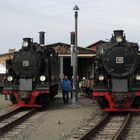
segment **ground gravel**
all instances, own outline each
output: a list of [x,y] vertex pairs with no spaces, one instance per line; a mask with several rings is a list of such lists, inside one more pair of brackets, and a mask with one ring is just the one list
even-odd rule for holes
[[2,94],[0,94],[0,115],[4,114],[12,109],[11,103],[10,100],[5,100],[5,96]]
[[[78,105],[71,105],[71,103],[68,105],[64,105],[63,103],[61,94],[59,93],[56,97],[54,101],[47,106],[47,107],[43,112],[41,116],[37,119],[29,126],[24,130],[21,133],[15,140],[65,140],[69,135],[75,131],[90,119],[97,115],[101,114],[100,110],[96,104],[92,102],[94,101],[93,100],[84,96],[79,96]],[[2,109],[6,108],[11,104],[9,101],[5,101],[4,98],[4,96],[0,95],[1,107]]]
[[83,96],[80,96],[79,98],[78,105],[74,105],[68,104],[70,105],[64,105],[62,99],[61,94],[59,94],[56,98],[47,108],[43,113],[39,119],[23,133],[19,139],[16,140],[63,140],[70,134],[81,126],[84,122],[92,117],[93,117],[93,113],[95,115],[100,113],[100,111],[97,105],[93,104],[93,101],[90,99]]
[[8,100],[5,100],[5,96],[2,94],[0,94],[0,109],[3,109],[8,108],[11,104],[12,103]]

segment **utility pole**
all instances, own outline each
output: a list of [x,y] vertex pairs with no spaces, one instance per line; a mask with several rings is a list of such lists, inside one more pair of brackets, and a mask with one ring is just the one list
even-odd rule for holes
[[74,59],[73,55],[75,46],[75,32],[71,32],[70,38],[71,46],[71,66],[73,67],[74,60],[72,59]]
[[[77,40],[78,32],[78,25],[77,27],[78,23],[78,11],[79,9],[77,5],[73,8],[74,12],[75,10],[75,38],[73,48],[73,56],[72,54],[73,58],[72,60],[73,60],[72,66],[73,64],[73,79],[72,92],[73,96],[72,97],[72,104],[76,104],[78,100],[77,93],[77,88],[78,90],[77,84],[78,86],[77,81],[78,83],[77,78],[77,52],[78,38]],[[72,36],[72,33],[71,36],[71,37],[74,37],[74,36]]]

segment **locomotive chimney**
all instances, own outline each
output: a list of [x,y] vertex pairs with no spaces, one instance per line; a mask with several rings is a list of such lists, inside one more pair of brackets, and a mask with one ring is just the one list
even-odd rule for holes
[[122,36],[123,38],[123,32],[125,31],[121,30],[114,30],[114,35],[116,39],[116,36]]
[[45,32],[44,31],[40,31],[39,34],[39,43],[40,45],[44,45],[45,43]]

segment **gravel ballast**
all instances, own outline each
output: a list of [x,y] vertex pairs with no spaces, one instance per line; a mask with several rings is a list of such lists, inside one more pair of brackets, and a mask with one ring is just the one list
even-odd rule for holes
[[[102,114],[98,106],[94,103],[93,104],[93,100],[85,97],[86,96],[79,96],[78,105],[70,105],[72,104],[66,105],[64,104],[62,98],[61,94],[60,94],[56,96],[55,100],[48,105],[47,109],[42,112],[42,115],[29,126],[24,130],[22,132],[16,140],[62,140],[66,139],[69,135],[77,130],[82,125],[87,121],[95,116]],[[4,108],[9,106],[10,102],[4,100],[4,96],[0,95],[1,105],[1,109],[3,105],[3,109]]]
[[31,127],[27,129],[27,130],[22,138],[24,137],[24,140],[63,140],[70,134],[83,124],[85,120],[88,120],[92,116],[101,113],[97,105],[93,104],[93,100],[86,98],[82,96],[79,97],[78,105],[64,105],[62,99],[63,98],[59,95],[60,96],[56,97],[55,101],[50,104],[46,111],[44,111],[38,122]]

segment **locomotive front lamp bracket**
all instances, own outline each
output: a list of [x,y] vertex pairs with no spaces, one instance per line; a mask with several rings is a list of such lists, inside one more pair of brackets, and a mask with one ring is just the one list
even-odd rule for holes
[[137,81],[140,81],[140,75],[136,75],[135,77]]
[[40,76],[40,81],[43,82],[46,80],[46,77],[43,75]]
[[116,38],[116,42],[121,43],[123,40],[122,36],[117,36]]
[[8,77],[7,75],[7,81],[11,82],[12,80],[13,82],[13,78],[10,74]]
[[101,75],[98,77],[99,81],[103,81],[104,80],[104,76],[102,75]]
[[29,45],[27,41],[23,41],[22,46],[25,48],[29,46],[27,45]]

